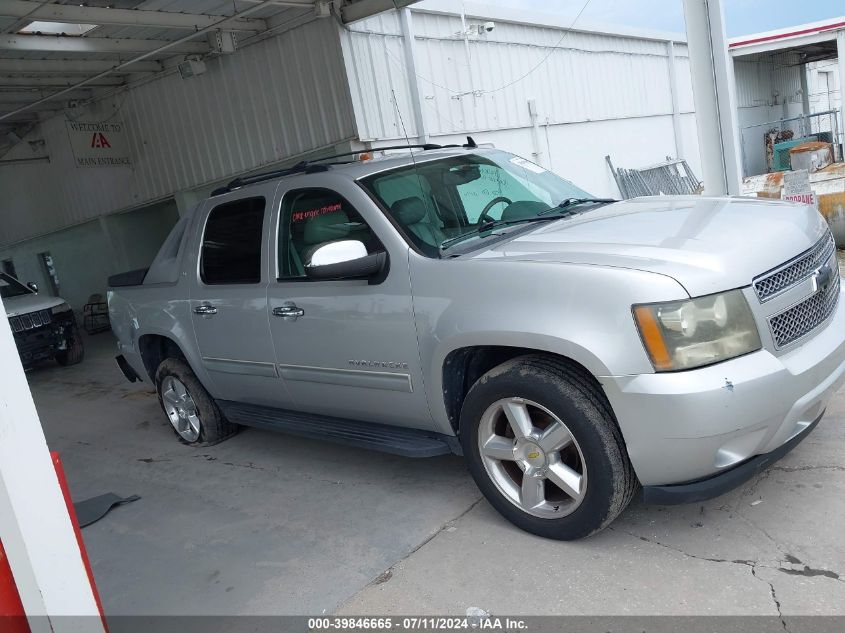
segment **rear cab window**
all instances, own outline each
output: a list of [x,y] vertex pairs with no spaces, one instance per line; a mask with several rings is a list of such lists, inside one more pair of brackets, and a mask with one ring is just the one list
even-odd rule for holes
[[203,283],[207,285],[256,284],[261,282],[261,268],[266,202],[265,197],[252,197],[229,202],[216,206],[209,214],[202,239],[200,266],[200,276]]

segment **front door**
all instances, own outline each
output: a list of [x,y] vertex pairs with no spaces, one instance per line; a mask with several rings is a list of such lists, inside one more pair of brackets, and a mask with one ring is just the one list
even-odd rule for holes
[[[269,319],[278,367],[298,411],[419,428],[431,427],[432,423],[424,391],[411,298],[407,245],[381,240],[372,227],[377,208],[354,183],[337,181],[331,188],[319,187],[289,190],[283,194],[277,225],[278,231],[276,278],[268,286]],[[383,280],[311,280],[304,275],[304,266],[311,252],[322,244],[337,240],[357,240],[363,242],[369,253],[388,249],[389,270]]]
[[273,186],[251,188],[249,197],[230,195],[206,203],[200,238],[200,252],[190,293],[191,315],[203,367],[210,381],[212,394],[219,399],[281,407],[290,406],[290,399],[278,375],[267,316],[269,208],[272,202]]

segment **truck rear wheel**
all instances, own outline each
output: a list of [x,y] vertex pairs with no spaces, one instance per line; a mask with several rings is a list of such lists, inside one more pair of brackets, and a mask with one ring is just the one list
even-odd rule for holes
[[608,402],[598,386],[580,368],[543,356],[523,356],[504,363],[483,375],[471,388],[462,407],[460,426],[461,443],[473,477],[486,498],[503,516],[522,529],[547,538],[572,540],[588,536],[606,527],[625,509],[639,487],[622,438]]
[[209,446],[220,442],[237,433],[238,427],[227,420],[186,362],[180,359],[168,358],[161,362],[156,372],[155,381],[160,403],[174,431],[182,443],[198,446]]
[[84,347],[80,333],[75,324],[71,329],[70,335],[66,343],[66,348],[55,353],[55,359],[59,365],[64,366],[74,365],[80,363],[84,357]]

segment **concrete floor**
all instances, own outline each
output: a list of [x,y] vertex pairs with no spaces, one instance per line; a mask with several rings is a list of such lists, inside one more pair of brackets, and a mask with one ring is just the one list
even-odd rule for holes
[[249,429],[216,447],[195,449],[178,444],[152,393],[126,382],[113,363],[111,334],[89,338],[85,363],[67,369],[47,364],[27,374],[50,447],[60,452],[76,500],[107,492],[141,495],[141,500],[119,508],[83,532],[107,614],[318,614],[335,612],[369,614],[464,614],[472,606],[497,614],[723,614],[748,615],[845,614],[845,538],[845,390],[838,395],[815,432],[786,458],[742,488],[709,503],[667,508],[646,506],[636,500],[610,529],[588,540],[570,543],[547,541],[519,531],[492,511],[475,487],[459,457],[411,460]]

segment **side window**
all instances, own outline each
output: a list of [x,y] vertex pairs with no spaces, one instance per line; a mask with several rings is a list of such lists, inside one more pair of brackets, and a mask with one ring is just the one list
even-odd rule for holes
[[261,255],[265,209],[265,198],[259,197],[233,201],[215,207],[208,216],[202,243],[200,268],[202,281],[207,285],[224,284],[252,284],[261,282]]
[[292,191],[285,194],[281,209],[278,242],[279,279],[296,279],[305,278],[304,268],[314,250],[324,244],[339,240],[357,240],[364,244],[369,254],[384,250],[382,244],[354,207],[335,191],[313,188]]

